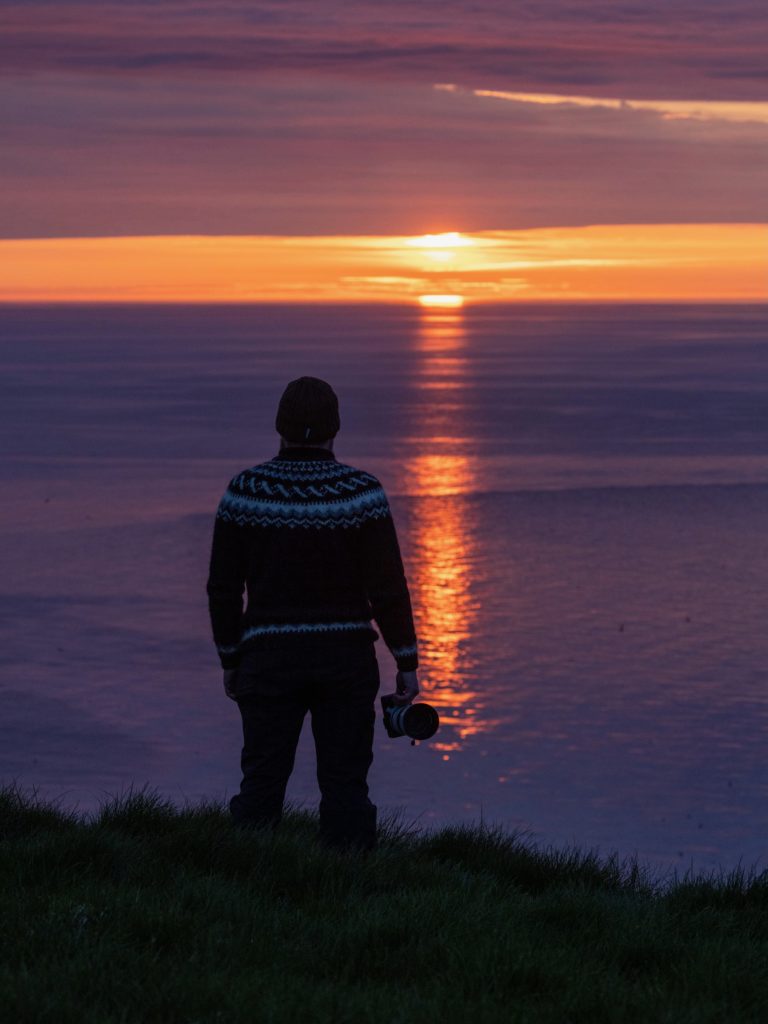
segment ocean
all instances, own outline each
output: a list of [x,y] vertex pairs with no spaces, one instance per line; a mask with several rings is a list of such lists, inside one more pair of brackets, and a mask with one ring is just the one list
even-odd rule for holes
[[[148,784],[175,801],[228,798],[239,786],[239,715],[224,693],[208,624],[205,585],[214,511],[230,476],[277,453],[275,407],[286,381],[306,373],[329,379],[339,394],[342,422],[336,456],[377,474],[390,496],[412,592],[420,641],[422,698],[437,706],[443,722],[435,739],[416,745],[389,739],[378,720],[370,794],[381,810],[419,828],[480,821],[523,832],[537,843],[635,855],[658,871],[766,866],[768,771],[766,760],[768,632],[768,308],[761,305],[515,305],[423,310],[412,306],[7,306],[0,311],[3,580],[0,782],[16,781],[66,805],[90,811],[107,796]],[[318,799],[308,722],[287,797],[310,808]],[[394,688],[394,662],[378,642],[383,694]]]

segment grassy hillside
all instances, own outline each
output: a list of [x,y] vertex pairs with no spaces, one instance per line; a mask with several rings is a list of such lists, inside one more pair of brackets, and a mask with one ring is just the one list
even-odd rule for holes
[[335,1024],[405,1024],[422,1020],[439,1024],[648,1022],[654,1024],[731,1024],[768,1019],[768,873],[679,880],[663,886],[649,880],[634,866],[576,851],[538,850],[518,838],[487,829],[452,828],[415,836],[385,822],[379,850],[368,856],[328,852],[315,841],[316,820],[307,813],[290,813],[277,835],[234,831],[221,806],[205,805],[179,810],[147,791],[111,801],[91,818],[77,818],[8,787],[0,792],[0,1019],[4,1022],[107,1024],[119,1022],[327,1022]]

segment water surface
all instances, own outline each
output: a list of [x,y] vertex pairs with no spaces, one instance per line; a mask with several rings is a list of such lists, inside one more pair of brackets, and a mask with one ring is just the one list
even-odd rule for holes
[[[229,796],[238,785],[238,710],[223,695],[209,630],[204,590],[213,514],[226,482],[236,471],[275,455],[274,411],[284,383],[305,372],[330,379],[339,393],[343,420],[336,455],[378,474],[391,497],[417,612],[424,696],[439,708],[444,723],[437,740],[414,747],[387,738],[379,722],[371,784],[374,801],[423,826],[483,819],[530,830],[539,841],[635,853],[659,867],[751,864],[765,854],[767,773],[764,761],[768,502],[768,312],[756,306],[519,306],[426,312],[404,307],[13,307],[3,310],[0,344],[3,385],[0,425],[4,558],[0,775],[87,809],[106,795],[146,781],[177,800]],[[313,805],[317,798],[310,734],[305,728],[288,797]],[[386,692],[394,676],[394,664],[384,648],[378,653]]]

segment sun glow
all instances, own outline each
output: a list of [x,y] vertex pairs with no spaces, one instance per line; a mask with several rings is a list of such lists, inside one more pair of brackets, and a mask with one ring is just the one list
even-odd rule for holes
[[409,245],[417,248],[432,249],[447,249],[471,246],[473,243],[471,239],[461,235],[459,232],[447,232],[438,234],[428,234],[407,240]]
[[462,295],[454,294],[425,294],[419,296],[419,304],[424,307],[431,308],[449,308],[453,309],[460,308],[464,305],[464,299]]
[[428,234],[407,240],[407,246],[421,250],[421,255],[429,261],[436,263],[450,263],[455,260],[457,255],[456,250],[472,246],[473,240],[462,235],[458,232],[447,232],[439,234]]
[[457,310],[465,303],[554,300],[564,301],[766,301],[768,273],[768,224],[641,224],[487,231],[464,235],[457,232],[418,236],[334,236],[324,237],[220,236],[145,236],[30,239],[0,239],[0,302],[417,302],[422,306]]

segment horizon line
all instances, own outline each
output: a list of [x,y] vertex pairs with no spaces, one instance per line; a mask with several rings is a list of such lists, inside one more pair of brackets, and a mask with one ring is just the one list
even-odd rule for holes
[[299,299],[287,298],[246,300],[177,298],[165,299],[102,299],[77,298],[37,299],[6,299],[0,296],[0,307],[85,306],[141,306],[152,307],[175,306],[245,307],[268,306],[372,306],[405,307],[419,310],[426,314],[459,316],[468,308],[497,306],[550,305],[627,305],[768,306],[768,298],[742,297],[709,297],[705,298],[682,295],[678,297],[606,297],[574,296],[566,298],[558,296],[533,298],[529,297],[494,299],[465,299],[462,305],[457,307],[426,307],[419,303],[418,297],[396,299],[378,298],[320,299]]

